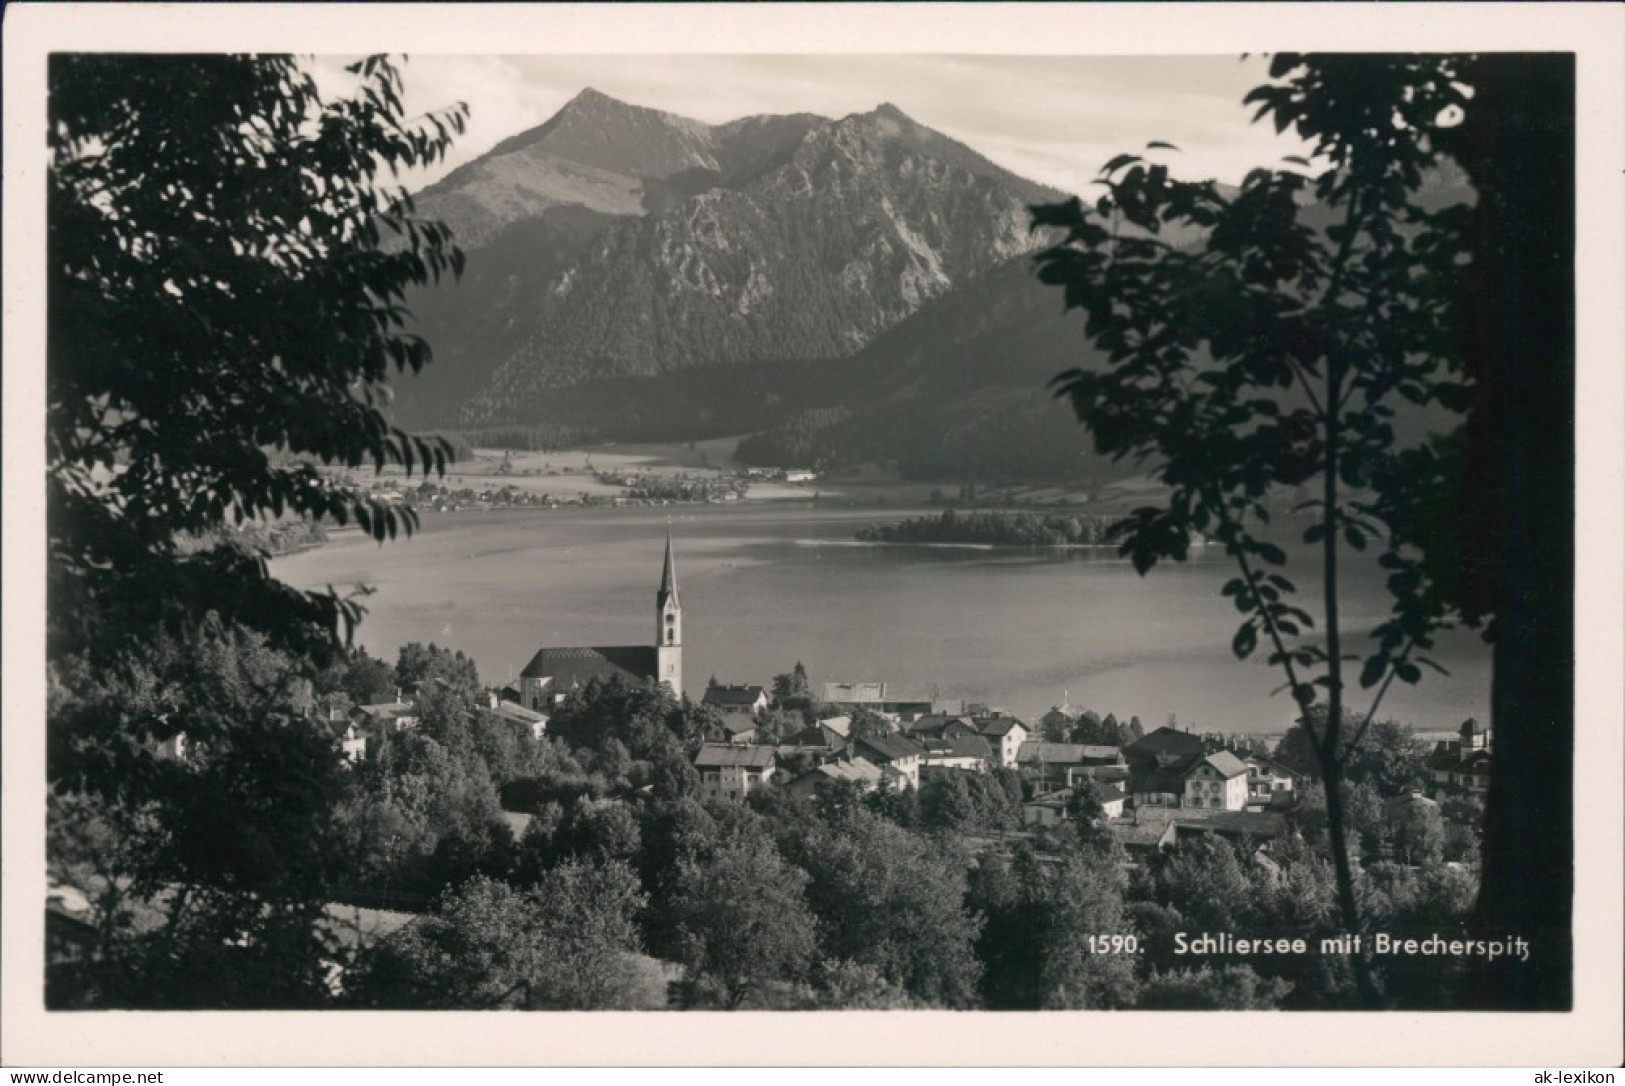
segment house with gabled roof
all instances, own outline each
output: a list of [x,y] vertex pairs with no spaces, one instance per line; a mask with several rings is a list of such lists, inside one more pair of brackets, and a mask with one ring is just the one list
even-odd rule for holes
[[919,770],[926,748],[912,740],[898,736],[857,736],[853,741],[855,752],[885,770],[890,769],[898,777],[898,782],[912,788],[919,788]]
[[1060,787],[1069,787],[1076,783],[1082,769],[1123,764],[1119,749],[1112,746],[1050,742],[1036,739],[1027,739],[1016,752],[1017,767],[1038,772],[1046,783]]
[[758,735],[758,725],[752,717],[735,714],[724,714],[719,721],[728,742],[736,744],[754,743]]
[[[1071,818],[1069,810],[1076,789],[1068,787],[1037,796],[1023,804],[1022,819],[1024,825],[1044,827],[1058,824]],[[1112,785],[1097,788],[1099,801],[1105,818],[1109,821],[1123,817],[1126,796],[1122,789]]]
[[355,720],[363,731],[373,729],[384,731],[397,732],[416,727],[419,722],[418,710],[412,702],[400,700],[392,702],[355,706],[351,712],[351,719]]
[[1249,797],[1248,766],[1229,750],[1220,750],[1198,758],[1183,774],[1183,807],[1204,808],[1231,811],[1244,811]]
[[826,722],[818,722],[783,738],[779,745],[781,750],[808,751],[816,756],[830,756],[844,749],[849,745],[849,741],[845,735],[829,727]]
[[857,756],[848,759],[836,759],[818,766],[786,785],[786,791],[797,797],[809,796],[833,784],[848,783],[856,785],[861,792],[868,792],[879,786],[884,776],[883,770],[863,757]]
[[771,701],[763,686],[751,684],[719,684],[714,681],[708,685],[701,703],[711,707],[724,715],[739,715],[750,717],[767,710]]
[[539,739],[544,736],[549,718],[547,714],[528,708],[516,702],[498,699],[489,711],[507,723],[526,729],[534,738]]
[[1256,805],[1267,805],[1295,794],[1302,778],[1301,774],[1273,760],[1255,753],[1250,753],[1241,758],[1248,768],[1249,803]]
[[918,717],[902,725],[903,734],[917,741],[928,739],[945,739],[958,736],[972,736],[978,734],[978,730],[970,717],[962,715],[952,715],[931,713]]
[[1207,751],[1206,745],[1198,736],[1164,725],[1121,750],[1130,770],[1128,792],[1135,807],[1178,807],[1186,795],[1186,773],[1204,757]]
[[694,755],[694,764],[700,775],[702,799],[740,799],[771,782],[776,766],[776,751],[773,747],[714,743],[704,743]]
[[934,767],[982,772],[992,767],[994,757],[992,749],[982,736],[972,733],[968,735],[958,734],[941,738],[927,737],[915,739],[925,748],[921,763],[923,768]]
[[1016,768],[1019,751],[1031,734],[1025,723],[1015,717],[1001,713],[973,718],[978,730],[993,749],[997,765],[1004,768]]

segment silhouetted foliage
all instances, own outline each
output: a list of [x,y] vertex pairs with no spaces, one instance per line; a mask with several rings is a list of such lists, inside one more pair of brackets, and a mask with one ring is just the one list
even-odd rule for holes
[[47,471],[50,624],[54,651],[112,651],[156,627],[189,628],[210,610],[303,652],[324,653],[348,634],[361,610],[352,600],[291,590],[270,577],[263,557],[230,547],[183,554],[177,536],[284,513],[359,525],[381,541],[413,527],[411,520],[386,504],[330,486],[309,461],[439,468],[443,448],[390,427],[382,408],[391,371],[414,372],[429,362],[428,344],[401,332],[403,290],[460,270],[462,259],[443,226],[416,220],[404,190],[381,181],[383,172],[436,162],[463,126],[463,106],[409,122],[401,113],[399,73],[384,57],[356,62],[354,95],[325,101],[298,61],[286,56],[174,56],[107,53],[54,55],[49,68]]
[[[1421,557],[1407,517],[1388,497],[1444,454],[1440,439],[1402,437],[1420,409],[1440,427],[1456,426],[1472,395],[1463,377],[1461,296],[1466,283],[1468,202],[1424,198],[1424,185],[1442,166],[1437,137],[1450,111],[1474,110],[1462,57],[1281,54],[1271,61],[1270,80],[1244,99],[1281,130],[1290,128],[1312,147],[1316,162],[1249,172],[1239,191],[1173,179],[1168,167],[1134,154],[1119,155],[1102,170],[1107,191],[1091,208],[1078,201],[1035,209],[1034,224],[1063,228],[1066,241],[1040,254],[1040,278],[1065,289],[1066,305],[1087,311],[1087,332],[1106,362],[1064,373],[1055,383],[1091,431],[1101,454],[1142,463],[1170,489],[1164,504],[1139,508],[1118,527],[1123,551],[1143,574],[1162,559],[1183,560],[1198,532],[1215,540],[1236,563],[1238,575],[1223,590],[1244,617],[1231,646],[1244,659],[1262,643],[1303,710],[1324,700],[1329,726],[1311,739],[1324,778],[1335,782],[1391,681],[1418,682],[1435,634],[1458,613]],[[1375,629],[1358,680],[1375,693],[1353,736],[1342,727],[1347,695],[1339,562],[1369,546],[1388,573],[1393,613]],[[1320,550],[1318,618],[1296,602],[1285,549],[1269,538],[1272,498],[1282,492],[1311,514],[1301,540]],[[1326,810],[1345,923],[1360,926],[1345,854],[1339,790],[1333,787]],[[1199,244],[1174,243],[1167,233],[1178,226],[1200,231]]]

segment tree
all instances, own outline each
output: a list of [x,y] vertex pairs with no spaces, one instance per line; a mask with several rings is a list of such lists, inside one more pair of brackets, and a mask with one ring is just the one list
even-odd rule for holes
[[356,704],[366,705],[393,701],[398,696],[399,690],[394,670],[388,663],[370,656],[364,648],[358,648],[339,665],[342,670],[342,676],[339,680],[340,689]]
[[363,1005],[390,1008],[483,1009],[506,1006],[528,1009],[627,1009],[647,1004],[640,996],[630,956],[639,949],[633,917],[645,900],[634,875],[624,864],[568,863],[550,872],[528,893],[488,878],[476,878],[441,897],[432,914],[406,926],[369,951],[361,965],[353,999]]
[[790,672],[775,675],[772,684],[772,694],[774,706],[781,709],[797,709],[807,707],[810,701],[810,692],[808,676],[803,664],[798,661]]
[[[1139,508],[1115,529],[1142,575],[1163,559],[1183,560],[1197,535],[1213,538],[1237,566],[1224,591],[1244,617],[1231,646],[1244,659],[1262,643],[1304,712],[1324,698],[1327,726],[1308,735],[1328,788],[1327,819],[1344,920],[1351,931],[1361,928],[1344,840],[1341,782],[1347,759],[1392,681],[1418,682],[1434,637],[1454,613],[1410,529],[1409,511],[1384,498],[1400,491],[1418,464],[1439,457],[1439,442],[1400,439],[1417,407],[1447,419],[1471,403],[1459,352],[1466,203],[1426,207],[1417,192],[1439,162],[1438,135],[1446,110],[1474,110],[1462,58],[1430,56],[1282,56],[1273,59],[1268,82],[1245,97],[1281,129],[1291,128],[1312,146],[1316,163],[1298,159],[1295,169],[1255,169],[1233,195],[1215,183],[1176,182],[1165,165],[1121,154],[1102,171],[1107,191],[1090,210],[1079,201],[1035,209],[1035,223],[1067,230],[1066,240],[1039,255],[1041,279],[1065,288],[1067,306],[1086,309],[1089,335],[1105,357],[1056,379],[1104,455],[1144,462],[1168,490],[1164,503]],[[1372,545],[1388,573],[1394,611],[1375,629],[1357,678],[1373,694],[1353,735],[1344,732],[1344,709],[1349,700],[1341,564]],[[1298,604],[1285,549],[1269,537],[1273,508],[1287,502],[1309,512],[1301,541],[1318,550],[1319,618]],[[1377,999],[1364,960],[1356,963],[1367,999]]]
[[1446,838],[1444,820],[1437,806],[1424,803],[1413,803],[1408,806],[1398,821],[1391,828],[1391,845],[1395,859],[1402,863],[1429,868],[1439,867],[1443,863]]
[[548,734],[575,749],[605,753],[617,742],[629,758],[643,760],[660,751],[673,739],[691,752],[720,728],[720,721],[713,709],[676,696],[666,684],[631,684],[616,676],[607,682],[595,680],[565,700],[549,721]]
[[723,986],[727,1009],[737,1009],[752,991],[777,981],[794,981],[804,977],[817,944],[816,924],[803,895],[807,875],[784,862],[770,840],[738,840],[723,844],[702,858],[681,861],[672,907],[684,959],[695,972],[715,979]]
[[1497,763],[1520,771],[1492,774],[1485,821],[1482,887],[1472,924],[1480,938],[1517,930],[1532,941],[1528,963],[1482,962],[1474,986],[1485,1006],[1568,1010],[1573,1000],[1574,772],[1575,427],[1576,59],[1565,53],[1489,53],[1470,58],[1461,74],[1475,94],[1460,126],[1439,136],[1471,178],[1479,197],[1467,226],[1469,265],[1463,354],[1476,391],[1457,457],[1411,476],[1417,483],[1399,504],[1422,540],[1430,575],[1446,586],[1448,598],[1472,614],[1492,615],[1495,679],[1491,696]]
[[[462,107],[413,121],[402,116],[399,71],[382,57],[357,62],[350,96],[326,99],[292,57],[56,54],[48,67],[47,344],[47,660],[56,696],[47,710],[49,778],[60,794],[83,793],[136,838],[142,863],[132,890],[169,916],[159,932],[136,947],[125,1005],[302,1006],[327,1001],[326,945],[316,924],[337,870],[347,786],[330,735],[297,719],[319,667],[335,662],[362,610],[354,599],[292,590],[270,576],[263,547],[276,533],[222,531],[284,516],[359,524],[380,541],[412,528],[411,516],[329,482],[317,464],[399,463],[410,469],[439,467],[441,448],[391,427],[382,409],[391,372],[416,371],[430,359],[427,345],[403,332],[402,291],[461,269],[445,228],[416,219],[402,189],[382,183],[382,173],[437,161],[463,123]],[[177,763],[154,757],[153,743],[187,738],[195,755]],[[377,695],[380,675],[358,674],[355,695]]]
[[976,945],[983,966],[982,991],[988,1006],[995,1009],[1106,1008],[1132,1005],[1135,989],[1135,956],[1103,952],[1093,940],[1133,931],[1124,911],[1121,859],[1108,849],[1081,849],[1068,852],[1058,864],[1040,864],[1030,847],[1022,847],[1008,864],[1002,858],[984,857],[971,880],[969,901],[986,919]]
[[415,641],[400,647],[395,668],[396,681],[405,691],[423,698],[436,688],[452,693],[467,711],[480,707],[484,699],[475,662],[459,650],[442,649],[432,643],[426,646]]
[[1232,845],[1220,838],[1210,837],[1180,846],[1162,867],[1159,878],[1167,903],[1187,919],[1193,931],[1251,931],[1252,910],[1252,885]]
[[979,967],[973,951],[979,922],[963,908],[966,884],[965,864],[957,853],[914,834],[866,809],[857,809],[835,822],[799,826],[784,842],[785,857],[808,874],[807,901],[819,920],[822,957],[872,966],[926,1006],[960,1008],[975,1005]]
[[1350,781],[1369,783],[1381,797],[1394,797],[1422,787],[1426,782],[1427,745],[1417,738],[1410,727],[1391,721],[1375,722],[1365,733],[1362,743],[1351,752],[1346,769]]
[[48,615],[52,657],[83,651],[100,657],[140,643],[156,627],[192,629],[211,611],[226,623],[263,631],[278,645],[327,656],[362,613],[354,600],[292,590],[271,578],[264,556],[227,545],[188,553],[180,537],[280,514],[358,524],[381,541],[413,527],[411,514],[328,483],[316,463],[441,468],[444,449],[392,427],[383,411],[390,371],[416,372],[431,358],[427,343],[402,331],[404,290],[461,271],[462,258],[442,225],[416,220],[404,189],[381,183],[382,173],[439,161],[464,123],[463,106],[410,121],[401,113],[401,75],[388,60],[373,56],[350,67],[357,84],[353,96],[327,100],[297,61],[287,56],[108,54],[55,54],[49,68],[47,453]]
[[967,775],[959,772],[932,773],[921,786],[918,798],[921,824],[923,828],[936,833],[954,835],[962,833],[978,821],[978,809],[971,796]]

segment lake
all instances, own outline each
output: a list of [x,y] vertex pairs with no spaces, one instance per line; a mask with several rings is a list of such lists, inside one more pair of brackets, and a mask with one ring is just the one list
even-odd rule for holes
[[[1280,674],[1259,662],[1237,663],[1229,648],[1239,615],[1219,593],[1234,568],[1217,548],[1198,548],[1190,561],[1159,566],[1143,579],[1110,549],[1042,550],[854,543],[861,525],[932,512],[769,505],[501,510],[427,514],[414,538],[380,546],[352,531],[315,550],[276,559],[275,574],[299,587],[373,585],[358,641],[392,662],[400,645],[417,640],[460,649],[476,659],[482,679],[495,684],[516,675],[540,646],[651,644],[667,520],[670,515],[684,615],[685,685],[691,697],[702,696],[707,680],[762,683],[801,660],[813,682],[863,680],[935,685],[941,696],[987,702],[1032,719],[1062,701],[1156,728],[1173,713],[1181,726],[1223,731],[1278,732],[1291,725],[1294,706],[1277,688]],[[1451,672],[1407,689],[1396,683],[1379,714],[1426,730],[1453,729],[1466,715],[1488,718],[1490,651],[1469,632],[1446,638],[1434,656]],[[1380,571],[1368,566],[1354,571],[1344,606],[1349,650],[1357,651],[1386,608]],[[1306,591],[1314,585],[1309,567],[1289,573]]]

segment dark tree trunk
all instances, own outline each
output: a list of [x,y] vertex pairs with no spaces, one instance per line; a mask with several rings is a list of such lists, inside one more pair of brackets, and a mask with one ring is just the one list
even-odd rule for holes
[[1500,54],[1476,59],[1469,80],[1475,92],[1466,123],[1443,134],[1480,194],[1472,239],[1473,265],[1465,357],[1480,393],[1467,427],[1464,572],[1466,601],[1494,613],[1493,772],[1486,813],[1482,890],[1473,925],[1482,937],[1522,936],[1532,946],[1528,962],[1504,959],[1477,969],[1473,1002],[1488,1007],[1563,1010],[1572,1006],[1574,650],[1575,380],[1575,68],[1572,54]]

